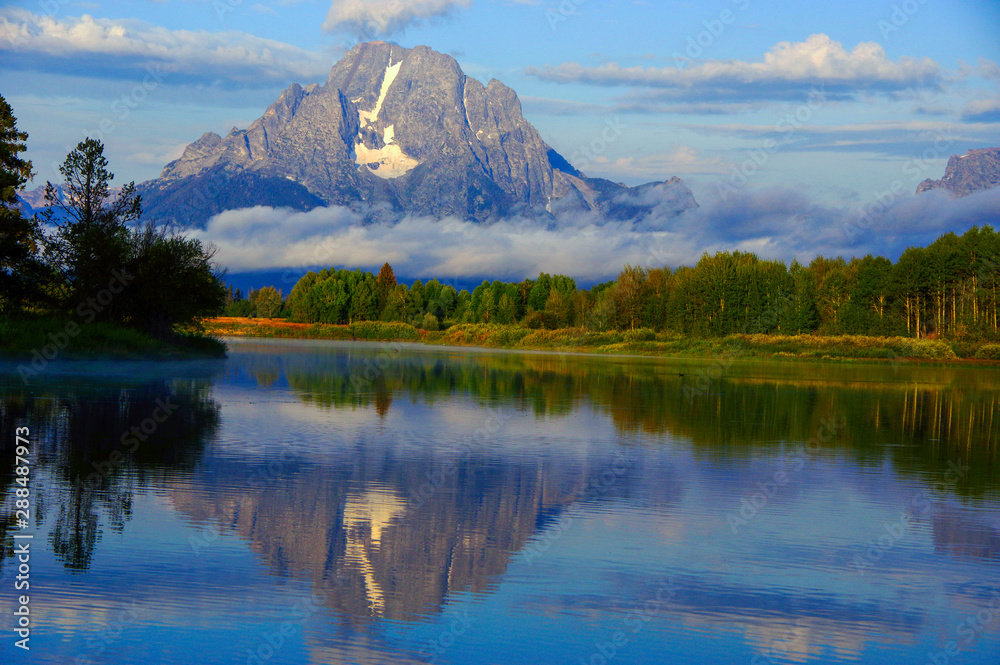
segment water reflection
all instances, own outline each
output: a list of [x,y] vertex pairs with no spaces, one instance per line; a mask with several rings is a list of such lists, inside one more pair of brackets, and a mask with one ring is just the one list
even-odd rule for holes
[[[49,537],[49,546],[59,561],[70,570],[84,571],[89,567],[104,527],[120,534],[132,516],[133,497],[139,488],[155,484],[171,472],[194,469],[207,439],[214,434],[219,422],[219,406],[210,396],[210,374],[199,380],[107,381],[52,380],[43,390],[20,387],[8,379],[4,384],[0,410],[3,422],[26,426],[31,430],[35,525],[45,523],[49,511],[54,512],[54,524]],[[14,496],[13,468],[4,464],[0,483],[6,495]],[[5,436],[0,444],[0,454],[6,459],[14,456],[14,441]],[[5,530],[14,525],[12,510],[4,521]]]
[[[969,369],[735,364],[693,396],[690,388],[706,364],[519,354],[477,354],[386,346],[253,343],[235,344],[229,362],[150,375],[63,375],[32,391],[4,379],[0,411],[4,422],[30,425],[38,452],[36,521],[52,554],[67,571],[92,571],[97,555],[114,540],[123,560],[182,633],[207,618],[190,614],[181,578],[197,575],[199,600],[219,623],[233,622],[233,612],[279,610],[278,591],[299,584],[321,599],[292,649],[268,662],[488,662],[487,653],[498,662],[578,662],[649,602],[665,575],[674,579],[671,600],[651,616],[621,662],[662,662],[663,654],[703,653],[699,663],[738,653],[745,662],[872,661],[873,643],[900,656],[879,662],[914,662],[960,619],[985,607],[1000,558],[1000,475],[997,468],[996,373]],[[793,481],[771,497],[736,535],[725,519],[831,418],[845,423],[838,435],[820,444]],[[143,530],[136,505],[152,516],[149,495],[183,525],[163,559],[178,571],[155,573],[147,562],[164,543]],[[932,504],[860,575],[851,565],[917,495]],[[437,657],[442,631],[471,606],[480,625]],[[234,564],[234,547],[249,551],[267,575]],[[14,476],[0,465],[1,505],[10,506]],[[258,633],[237,643],[241,663],[264,639]],[[93,592],[95,604],[124,592],[121,585]],[[218,657],[198,653],[197,662],[233,662],[221,645]],[[11,441],[2,441],[0,454],[11,455]],[[228,601],[236,585],[244,601]]]
[[[711,362],[664,362],[635,359],[617,362],[606,358],[519,354],[481,354],[470,363],[466,354],[432,353],[413,355],[341,347],[304,354],[279,355],[272,346],[246,347],[240,360],[260,386],[284,381],[303,402],[326,408],[373,408],[383,417],[400,396],[431,405],[447,395],[467,394],[480,404],[511,402],[539,417],[567,415],[587,404],[609,417],[619,431],[683,437],[709,455],[731,460],[753,455],[754,448],[812,439],[829,421],[845,422],[837,437],[822,444],[849,451],[862,465],[881,465],[888,454],[896,468],[939,483],[949,461],[969,467],[952,489],[977,496],[996,484],[1000,430],[1000,385],[995,371],[979,368],[822,365],[799,363],[727,363],[724,369]],[[706,391],[694,384],[717,373]]]

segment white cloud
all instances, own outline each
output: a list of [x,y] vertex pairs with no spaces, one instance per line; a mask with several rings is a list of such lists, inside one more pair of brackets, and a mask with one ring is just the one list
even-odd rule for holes
[[363,225],[361,215],[341,206],[303,212],[259,207],[222,213],[211,219],[205,230],[194,232],[197,237],[220,247],[219,261],[233,272],[331,266],[374,270],[388,260],[398,274],[410,277],[520,279],[544,272],[567,274],[583,281],[596,281],[614,277],[625,263],[653,266],[692,264],[702,252],[741,250],[756,252],[760,257],[807,262],[815,255],[858,257],[870,252],[895,257],[907,245],[925,245],[946,231],[962,232],[973,224],[991,223],[1000,213],[1000,188],[956,200],[941,189],[900,199],[861,225],[857,205],[830,206],[813,202],[797,187],[737,191],[721,196],[706,193],[702,206],[675,217],[666,213],[672,206],[652,206],[647,217],[629,222],[607,222],[590,213],[560,213],[556,220],[513,218],[486,225],[449,218],[406,217],[401,220]]
[[323,26],[323,30],[353,32],[368,38],[378,34],[386,35],[403,31],[409,25],[445,15],[457,8],[469,8],[472,4],[472,0],[333,0]]
[[968,122],[976,122],[993,123],[1000,122],[1000,97],[995,98],[974,100],[966,104],[962,111],[962,119]]
[[703,157],[693,146],[679,145],[666,152],[609,159],[601,156],[594,159],[590,168],[592,175],[606,174],[618,178],[639,178],[660,179],[665,174],[675,174],[685,176],[692,174],[728,174],[730,170],[730,163],[721,157]]
[[267,86],[295,81],[309,82],[325,75],[332,64],[327,56],[304,50],[289,44],[234,31],[212,33],[203,31],[173,30],[130,19],[106,19],[89,16],[57,18],[18,9],[2,9],[0,13],[0,52],[4,53],[5,67],[70,74],[128,77],[142,76],[147,68],[153,68],[176,80],[214,85]]
[[825,34],[814,34],[802,42],[780,42],[765,54],[762,62],[731,61],[680,61],[669,67],[624,67],[614,62],[593,67],[571,62],[552,67],[530,68],[526,71],[544,80],[562,83],[583,83],[608,86],[645,86],[672,90],[677,98],[690,102],[708,100],[785,98],[791,94],[800,95],[811,86],[825,86],[832,92],[858,92],[862,91],[889,92],[921,88],[940,89],[947,74],[934,60],[905,57],[895,61],[888,59],[882,47],[875,42],[862,42],[849,51]]
[[535,220],[516,218],[487,225],[450,218],[407,217],[397,222],[362,225],[359,215],[343,207],[320,208],[305,212],[259,207],[222,213],[212,218],[205,229],[195,235],[220,247],[219,261],[235,272],[296,266],[334,266],[376,268],[387,261],[402,275],[435,275],[441,278],[479,276],[518,279],[544,271],[595,277],[616,274],[624,263],[649,263],[648,241],[656,239],[676,249],[676,260],[687,255],[681,238],[672,232],[646,232],[634,230],[632,223],[600,224],[596,216],[586,215],[564,220],[560,230]]

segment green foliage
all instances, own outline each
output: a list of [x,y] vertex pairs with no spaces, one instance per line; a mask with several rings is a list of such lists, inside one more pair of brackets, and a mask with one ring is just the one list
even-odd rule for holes
[[122,320],[162,340],[172,335],[174,326],[187,325],[204,317],[217,314],[224,305],[226,297],[225,287],[213,268],[214,249],[205,249],[200,241],[146,223],[131,231],[129,238],[129,255],[125,266],[130,282],[120,295]]
[[985,344],[978,349],[974,357],[978,358],[992,360],[1000,360],[1000,344]]
[[407,340],[419,340],[420,336],[418,330],[410,324],[398,322],[372,321],[363,321],[350,324],[348,328],[350,335],[358,339],[376,341]]
[[[78,144],[58,169],[65,180],[61,191],[50,182],[46,182],[45,197],[47,208],[41,215],[47,223],[56,226],[55,232],[46,239],[46,253],[52,266],[60,275],[66,286],[64,305],[70,307],[94,296],[107,286],[112,271],[125,272],[131,255],[131,235],[128,225],[137,221],[141,214],[141,202],[134,189],[134,183],[126,184],[116,195],[111,192],[110,185],[114,176],[109,170],[101,142],[88,138]],[[123,321],[122,298],[117,298],[99,311],[99,319],[111,321]]]
[[28,357],[50,344],[58,351],[58,358],[75,358],[96,356],[103,357],[109,356],[126,358],[177,357],[188,355],[225,357],[225,345],[218,340],[193,332],[188,332],[178,335],[168,343],[131,328],[103,322],[81,325],[75,320],[63,318],[24,318],[0,320],[0,350],[6,353]]
[[27,133],[18,130],[12,109],[4,98],[0,95],[0,311],[9,314],[19,311],[31,303],[42,299],[44,292],[42,287],[48,276],[39,256],[42,234],[37,220],[24,217],[18,206],[17,193],[33,176],[31,162],[20,158],[20,153],[26,151]]
[[654,341],[656,338],[656,333],[654,330],[647,328],[637,328],[637,329],[625,331],[622,335],[624,342],[641,342]]
[[435,331],[440,329],[439,319],[433,314],[427,311],[417,326],[420,330]]
[[213,265],[214,250],[167,228],[140,222],[141,204],[132,182],[113,193],[109,186],[114,176],[109,170],[101,142],[88,138],[80,143],[67,157],[59,169],[65,180],[61,191],[50,182],[46,186],[47,209],[42,216],[56,229],[44,241],[46,261],[54,280],[53,297],[61,311],[75,313],[87,324],[99,321],[128,326],[161,339],[173,338],[176,326],[189,326],[202,317],[217,314],[227,302],[225,288]]
[[389,295],[397,285],[397,281],[393,269],[387,261],[382,267],[376,279],[377,304],[377,308],[380,312],[385,306]]
[[277,315],[283,306],[284,300],[280,292],[271,286],[267,286],[251,293],[249,300],[256,315],[262,318],[271,318]]
[[[655,332],[721,339],[733,335],[797,336],[812,333],[874,337],[944,338],[954,343],[972,344],[999,339],[1000,236],[989,226],[971,228],[965,235],[946,234],[926,248],[909,248],[895,265],[883,256],[854,259],[815,257],[808,266],[761,259],[749,252],[723,252],[702,256],[696,265],[672,269],[625,266],[617,279],[582,291],[569,276],[544,274],[520,282],[484,281],[471,292],[457,292],[435,280],[406,287],[398,284],[387,263],[375,280],[380,320],[406,322],[423,327],[429,313],[439,322],[521,326],[533,330],[556,330],[575,327],[594,332],[647,329]],[[370,273],[331,270],[308,274],[294,288],[288,304],[297,320],[344,323],[370,317],[370,308],[352,305],[367,292]],[[650,344],[647,332],[638,337],[616,339],[615,344]],[[886,347],[878,353],[902,355],[906,350]],[[331,278],[343,281],[343,289],[323,283]],[[929,353],[922,345],[914,352]]]

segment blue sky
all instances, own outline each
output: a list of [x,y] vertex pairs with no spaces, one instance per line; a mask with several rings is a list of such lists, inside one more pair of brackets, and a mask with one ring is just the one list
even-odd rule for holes
[[[633,184],[680,175],[704,204],[731,182],[752,192],[780,186],[804,193],[812,204],[853,211],[895,187],[909,195],[923,178],[941,178],[949,155],[1000,144],[1000,3],[977,0],[842,1],[815,3],[755,0],[656,3],[640,0],[199,0],[117,1],[29,0],[0,7],[0,89],[30,137],[28,157],[35,161],[36,185],[56,177],[55,166],[84,135],[101,136],[119,181],[151,179],[201,133],[248,126],[288,84],[323,81],[330,66],[355,42],[378,37],[409,46],[423,44],[456,57],[466,73],[483,81],[496,77],[519,92],[525,114],[546,140],[588,174]],[[591,147],[609,121],[622,127],[621,135],[597,153]],[[784,249],[781,257],[813,251]]]

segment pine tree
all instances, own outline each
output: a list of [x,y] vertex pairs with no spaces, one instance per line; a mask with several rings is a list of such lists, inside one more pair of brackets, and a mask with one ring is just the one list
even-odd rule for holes
[[18,204],[17,192],[33,177],[31,162],[20,158],[19,154],[26,150],[27,133],[18,130],[12,109],[4,98],[0,95],[0,311],[17,310],[41,297],[40,285],[44,271],[39,255],[41,236],[38,221],[32,218],[25,218]]
[[397,281],[393,269],[387,261],[381,268],[376,279],[376,290],[378,298],[377,305],[380,311],[385,308],[388,302],[388,298],[397,285]]

